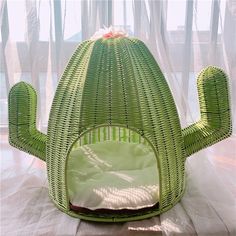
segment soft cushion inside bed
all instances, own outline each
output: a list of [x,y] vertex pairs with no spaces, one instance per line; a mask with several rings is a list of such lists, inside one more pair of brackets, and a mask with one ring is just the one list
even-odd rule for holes
[[84,207],[91,210],[102,209],[110,209],[114,210],[123,209],[138,209],[155,205],[159,199],[159,177],[156,158],[150,146],[142,144],[111,141],[106,141],[98,143],[86,145],[72,149],[68,158],[67,171],[67,180],[70,202],[73,206]]

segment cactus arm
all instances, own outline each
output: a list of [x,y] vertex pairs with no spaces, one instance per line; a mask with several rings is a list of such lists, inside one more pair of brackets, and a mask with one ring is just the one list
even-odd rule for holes
[[36,129],[36,114],[37,100],[37,96],[36,92],[32,86],[24,82],[20,82],[14,85],[10,91],[8,100],[9,108],[9,142],[11,145],[28,153],[36,156],[42,160],[46,161],[46,142],[47,136]]
[[186,156],[188,156],[196,152],[221,140],[230,136],[232,131],[231,119],[230,112],[230,107],[228,89],[228,83],[226,74],[220,69],[216,67],[210,66],[205,69],[199,74],[197,82],[200,108],[201,119],[197,122],[182,130],[182,133],[184,141],[184,145]]

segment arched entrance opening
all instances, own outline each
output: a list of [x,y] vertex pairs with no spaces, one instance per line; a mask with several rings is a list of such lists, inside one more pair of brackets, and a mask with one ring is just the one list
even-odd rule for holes
[[158,162],[157,154],[154,148],[147,138],[136,130],[117,125],[111,126],[100,126],[86,131],[75,141],[70,150],[67,161],[66,174],[67,189],[70,203],[70,209],[75,212],[93,216],[116,217],[117,215],[123,215],[128,216],[137,215],[158,209],[160,197],[160,190]]

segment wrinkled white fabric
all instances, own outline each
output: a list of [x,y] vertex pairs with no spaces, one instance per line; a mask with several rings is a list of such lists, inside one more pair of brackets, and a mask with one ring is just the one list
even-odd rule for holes
[[64,214],[55,207],[48,194],[48,187],[45,163],[32,156],[28,155],[9,147],[6,143],[1,143],[1,225],[0,235],[16,236],[31,236],[46,235],[50,236],[59,235],[75,235],[79,220],[68,216],[69,215]]
[[[236,30],[235,1],[230,0],[212,1],[178,1],[173,0],[163,1],[110,1],[106,0],[96,1],[53,1],[49,0],[39,1],[12,1],[2,0],[0,4],[1,47],[0,92],[1,128],[7,128],[7,98],[10,87],[20,80],[26,81],[32,84],[38,93],[38,119],[41,130],[46,131],[49,113],[56,86],[67,62],[80,41],[88,39],[101,27],[113,25],[122,27],[132,36],[138,37],[146,43],[157,60],[164,74],[173,93],[180,117],[181,124],[186,125],[195,122],[199,116],[199,110],[196,85],[196,75],[203,68],[209,65],[216,65],[224,69],[228,75],[231,95],[233,130],[234,136],[236,131],[236,53],[235,35]],[[7,137],[1,138],[1,220],[1,235],[95,235],[220,235],[236,235],[235,230],[236,169],[235,136],[189,158],[186,164],[186,191],[180,203],[167,212],[158,217],[146,220],[121,224],[102,224],[82,221],[70,217],[59,211],[48,198],[46,167],[41,161],[9,146],[6,141]],[[179,22],[176,28],[167,29],[174,22]],[[206,25],[208,29],[202,29],[201,20]],[[178,21],[183,17],[183,22]]]
[[[207,151],[204,150],[189,158],[186,164],[187,170],[187,186],[185,194],[181,202],[192,221],[198,235],[206,235],[210,233],[213,235],[236,235],[236,192],[235,183],[233,186],[231,181],[236,180],[236,173],[231,172],[230,183],[225,177],[225,171],[223,168],[228,168],[236,170],[236,152],[233,146],[228,151],[228,156],[231,153],[233,164],[230,157],[219,156],[221,155],[220,151],[214,154],[215,156],[210,155]],[[225,161],[225,165],[222,165],[221,170],[218,165],[216,168],[218,157]],[[227,143],[226,139],[223,143]]]
[[69,236],[76,235],[80,236],[85,235],[93,236],[102,235],[199,235],[205,236],[212,235],[236,235],[236,188],[235,184],[236,174],[236,168],[235,153],[236,137],[232,137],[204,151],[200,152],[189,158],[186,164],[186,191],[180,202],[167,212],[159,216],[140,221],[121,223],[102,223],[88,222],[73,218],[58,210],[51,201],[48,195],[48,187],[45,163],[32,156],[26,154],[11,147],[7,143],[7,137],[3,137],[1,143],[1,235],[17,236],[58,235]]

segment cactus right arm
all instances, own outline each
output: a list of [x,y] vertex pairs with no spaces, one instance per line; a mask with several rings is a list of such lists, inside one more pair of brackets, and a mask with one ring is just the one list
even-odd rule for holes
[[36,117],[37,97],[36,92],[32,86],[24,82],[20,82],[14,85],[10,91],[9,96],[8,102],[9,106],[9,141],[11,145],[28,153],[36,156],[42,160],[46,161],[46,142],[47,136],[36,129]]
[[221,140],[230,136],[232,132],[232,128],[230,110],[230,106],[228,90],[228,83],[226,74],[220,69],[216,67],[210,66],[201,72],[197,80],[200,107],[201,119],[197,122],[182,130],[184,141],[186,157],[196,152]]

